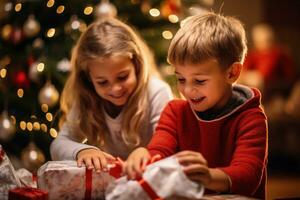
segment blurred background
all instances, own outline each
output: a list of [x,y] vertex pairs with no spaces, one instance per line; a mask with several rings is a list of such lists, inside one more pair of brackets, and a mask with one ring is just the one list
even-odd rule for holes
[[141,35],[152,49],[162,75],[176,93],[176,84],[171,67],[166,63],[166,55],[169,43],[179,26],[181,21],[188,16],[205,13],[210,10],[239,18],[244,24],[247,32],[249,52],[245,60],[244,70],[238,82],[257,87],[264,93],[262,101],[269,121],[269,151],[268,174],[268,199],[300,198],[300,84],[299,80],[300,64],[300,0],[254,0],[250,1],[232,0],[104,0],[0,0],[0,143],[4,148],[16,169],[24,167],[33,172],[44,163],[51,159],[49,153],[49,146],[52,140],[57,136],[59,114],[59,98],[65,81],[70,71],[70,54],[73,46],[80,35],[92,21],[105,16],[116,16],[134,27]]

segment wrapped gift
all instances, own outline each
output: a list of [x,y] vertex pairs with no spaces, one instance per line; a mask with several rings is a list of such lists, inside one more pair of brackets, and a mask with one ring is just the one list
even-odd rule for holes
[[23,187],[19,188],[16,188],[9,190],[9,194],[8,199],[11,200],[48,200],[48,193],[40,189],[27,187]]
[[8,190],[16,187],[21,187],[21,183],[20,180],[17,175],[15,170],[1,145],[0,146],[0,199],[3,200],[1,199],[5,200],[8,199]]
[[116,161],[108,165],[108,171],[102,171],[99,173],[93,170],[88,170],[84,167],[77,167],[76,161],[50,161],[40,167],[37,174],[38,176],[38,187],[48,192],[49,200],[72,199],[72,200],[81,199],[104,199],[105,191],[107,185],[119,177],[122,171],[122,165],[121,161]]
[[117,200],[140,199],[146,200],[163,199],[180,199],[184,198],[191,199],[198,199],[202,197],[204,192],[204,188],[203,186],[192,181],[186,176],[182,169],[182,167],[174,156],[172,156],[165,159],[158,161],[147,166],[140,180],[129,180],[125,177],[121,177],[109,185],[106,192],[106,200]]

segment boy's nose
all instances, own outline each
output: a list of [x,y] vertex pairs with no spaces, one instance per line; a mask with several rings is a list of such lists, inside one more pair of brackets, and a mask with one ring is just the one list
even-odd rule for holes
[[191,86],[186,86],[184,89],[185,94],[188,96],[192,95],[195,91],[195,88]]

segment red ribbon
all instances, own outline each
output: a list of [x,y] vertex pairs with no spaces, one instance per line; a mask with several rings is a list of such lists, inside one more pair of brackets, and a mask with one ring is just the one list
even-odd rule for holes
[[92,173],[93,173],[92,169],[90,169],[86,168],[86,187],[85,196],[85,200],[91,200],[92,184]]
[[[86,180],[85,185],[86,183],[85,198],[83,199],[87,200],[91,200],[92,199],[91,195],[92,191],[92,178],[93,170],[91,169],[87,169],[86,167]],[[114,177],[117,178],[121,177],[123,161],[121,159],[117,158],[116,157],[116,161],[113,162],[111,167],[109,169],[109,174]]]
[[144,190],[152,200],[163,200],[163,199],[159,197],[153,189],[144,179],[140,179],[138,182]]
[[44,200],[48,199],[48,192],[42,190],[37,188],[26,187],[22,187],[20,188],[16,188],[9,190],[8,199],[29,199]]

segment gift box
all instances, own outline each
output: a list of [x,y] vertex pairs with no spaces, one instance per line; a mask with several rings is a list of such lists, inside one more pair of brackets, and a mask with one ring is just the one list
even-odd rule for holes
[[50,161],[45,164],[39,168],[37,175],[38,188],[40,188],[48,192],[49,200],[70,199],[74,200],[91,199],[105,199],[105,190],[109,183],[110,183],[120,176],[122,169],[120,161],[111,162],[108,166],[109,171],[102,171],[99,173],[92,170],[88,170],[84,167],[77,167],[77,161]]
[[9,190],[8,200],[48,200],[48,194],[47,192],[40,189],[27,187],[22,187],[20,188],[16,188]]
[[139,180],[129,180],[125,177],[121,177],[109,185],[106,192],[106,200],[117,200],[140,199],[146,200],[163,199],[198,199],[203,197],[204,190],[203,186],[192,181],[186,176],[182,169],[182,167],[174,156],[172,156],[167,158],[153,163],[147,166],[142,176]]

